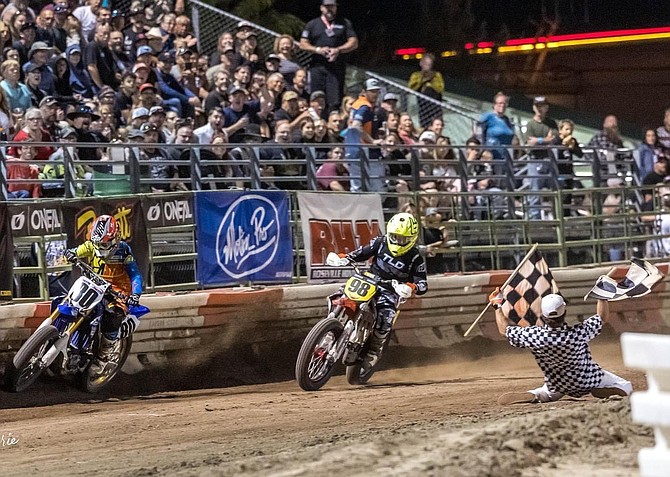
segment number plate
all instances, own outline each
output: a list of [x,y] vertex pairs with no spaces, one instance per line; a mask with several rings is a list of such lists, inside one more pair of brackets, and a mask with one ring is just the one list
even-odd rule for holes
[[355,274],[347,280],[344,291],[347,297],[355,301],[364,302],[370,300],[374,295],[377,289],[375,283],[364,276],[359,274]]

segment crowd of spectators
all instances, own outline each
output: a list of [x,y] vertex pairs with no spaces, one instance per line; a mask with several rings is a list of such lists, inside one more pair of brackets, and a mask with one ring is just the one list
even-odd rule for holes
[[[0,139],[54,143],[58,146],[8,147],[8,178],[27,181],[9,183],[10,198],[64,196],[64,156],[84,161],[75,168],[77,196],[95,193],[92,179],[98,173],[111,170],[103,162],[125,157],[127,150],[102,147],[81,147],[81,143],[121,143],[138,151],[146,191],[188,190],[190,171],[174,161],[186,158],[198,144],[209,187],[247,187],[248,167],[234,162],[235,152],[227,144],[262,143],[259,152],[262,187],[295,190],[308,188],[305,166],[299,162],[310,156],[317,160],[316,187],[323,190],[361,190],[364,178],[360,170],[361,143],[372,146],[364,151],[368,162],[366,190],[403,193],[418,187],[427,197],[418,206],[423,217],[432,217],[438,209],[443,219],[454,218],[454,198],[441,193],[473,192],[465,202],[469,219],[508,218],[519,208],[530,219],[545,218],[541,194],[528,196],[527,203],[509,205],[509,197],[496,192],[513,191],[521,187],[533,191],[560,188],[571,191],[580,184],[575,179],[571,161],[584,155],[573,135],[574,123],[567,118],[557,122],[550,118],[548,102],[540,96],[533,101],[533,118],[522,132],[506,114],[509,98],[501,92],[494,97],[492,110],[481,115],[478,132],[466,141],[466,149],[454,149],[445,133],[441,109],[429,101],[419,102],[420,124],[398,106],[403,103],[396,93],[385,91],[376,79],[367,80],[359,97],[344,96],[344,74],[347,55],[359,46],[352,22],[338,15],[336,0],[321,0],[320,16],[307,23],[299,41],[287,35],[277,36],[271,51],[261,51],[254,26],[241,20],[232,30],[220,32],[213,55],[201,54],[182,0],[135,0],[124,10],[112,9],[100,0],[87,0],[82,6],[72,0],[45,3],[14,0],[0,11],[0,41],[2,48],[0,95]],[[642,206],[652,210],[659,201],[652,186],[666,179],[670,146],[670,109],[661,127],[648,129],[636,155],[635,178],[638,184],[651,187],[643,195]],[[411,75],[407,86],[430,98],[439,98],[444,90],[444,78],[434,70],[434,57],[428,53],[421,59],[420,70]],[[606,116],[602,130],[583,146],[613,153],[622,146],[616,116]],[[509,154],[525,155],[528,160],[523,183],[516,183],[505,164]],[[576,194],[564,193],[563,216],[578,214]],[[552,154],[545,146],[558,146],[558,171],[548,172],[546,159]],[[416,206],[400,199],[390,199],[385,205],[400,209]],[[300,49],[312,55],[310,65],[302,67],[296,56]],[[206,166],[208,160],[231,160],[230,165]],[[510,153],[509,146],[526,147]],[[461,157],[465,170],[456,166]],[[622,185],[614,179],[608,185]]]

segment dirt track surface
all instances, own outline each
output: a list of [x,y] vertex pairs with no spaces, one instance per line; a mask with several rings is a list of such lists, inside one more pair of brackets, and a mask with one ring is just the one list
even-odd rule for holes
[[[114,396],[97,401],[52,383],[40,383],[37,392],[20,397],[0,392],[0,434],[18,439],[16,445],[0,445],[2,476],[61,476],[78,475],[145,476],[154,475],[187,476],[306,476],[310,475],[487,476],[637,476],[637,453],[640,447],[653,446],[652,430],[631,423],[628,399],[599,401],[591,397],[541,405],[499,406],[496,397],[510,390],[525,390],[541,385],[541,375],[529,352],[515,351],[470,361],[451,356],[447,362],[379,371],[367,387],[350,387],[343,376],[335,376],[321,392],[305,393],[292,381],[258,385]],[[637,391],[647,386],[643,374],[623,368],[617,341],[594,345],[594,356],[605,368],[632,380]],[[392,349],[387,359],[395,363],[403,356]],[[143,379],[136,374],[127,381]]]

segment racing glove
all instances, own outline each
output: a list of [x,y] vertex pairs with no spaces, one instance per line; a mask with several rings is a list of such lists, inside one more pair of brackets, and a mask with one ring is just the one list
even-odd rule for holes
[[505,300],[504,299],[502,292],[501,292],[499,287],[496,287],[496,288],[489,296],[488,300],[492,307],[497,310],[501,307]]
[[66,249],[64,253],[64,257],[67,261],[71,263],[75,263],[78,259],[78,257],[76,253],[76,249]]
[[139,304],[140,296],[139,294],[133,294],[129,295],[126,301],[126,303],[129,307],[136,306]]

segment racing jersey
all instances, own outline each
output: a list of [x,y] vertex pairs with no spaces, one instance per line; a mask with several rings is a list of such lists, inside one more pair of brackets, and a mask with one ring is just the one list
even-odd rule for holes
[[78,258],[86,260],[97,274],[106,280],[111,283],[113,287],[121,290],[125,294],[130,296],[131,293],[141,295],[143,286],[143,279],[129,245],[125,242],[121,240],[117,249],[111,256],[106,259],[102,259],[96,255],[92,241],[88,240],[75,248],[75,252]]
[[408,252],[398,257],[394,257],[388,248],[387,243],[386,236],[380,236],[375,238],[367,245],[362,246],[348,254],[348,257],[357,262],[363,261],[373,258],[370,271],[385,280],[397,280],[400,282],[410,282],[416,284],[416,295],[424,295],[428,289],[427,285],[426,268],[424,260],[416,247],[412,247]]

